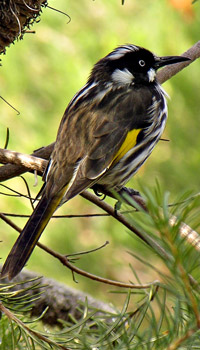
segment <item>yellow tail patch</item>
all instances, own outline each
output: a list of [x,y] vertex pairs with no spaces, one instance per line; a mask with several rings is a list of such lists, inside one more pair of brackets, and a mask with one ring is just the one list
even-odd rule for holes
[[133,148],[136,144],[137,137],[139,133],[142,129],[134,129],[130,131],[129,131],[123,143],[118,151],[115,156],[111,164],[113,165],[114,164],[118,162],[129,150]]

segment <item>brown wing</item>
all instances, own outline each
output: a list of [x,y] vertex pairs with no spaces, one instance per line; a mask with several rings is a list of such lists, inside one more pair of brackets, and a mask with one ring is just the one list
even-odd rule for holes
[[[81,192],[86,188],[90,187],[93,183],[97,182],[99,177],[106,171],[121,146],[127,135],[128,131],[135,129],[142,129],[147,125],[148,121],[147,111],[152,99],[152,94],[147,88],[144,94],[140,91],[145,88],[136,90],[131,88],[124,88],[120,91],[115,91],[111,90],[99,103],[95,101],[79,105],[78,108],[72,108],[68,115],[65,114],[61,123],[52,157],[52,164],[47,178],[46,191],[55,193],[65,187],[67,192],[66,198],[69,199]],[[144,95],[146,99],[140,97]]]

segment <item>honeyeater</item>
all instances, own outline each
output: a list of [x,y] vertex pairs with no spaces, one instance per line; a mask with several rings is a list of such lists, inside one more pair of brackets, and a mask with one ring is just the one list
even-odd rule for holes
[[41,192],[41,198],[10,252],[3,266],[2,276],[7,276],[11,279],[19,273],[24,266],[33,250],[39,238],[56,209],[62,204],[88,188],[92,188],[99,185],[102,189],[119,191],[137,171],[149,156],[162,134],[165,127],[167,116],[167,107],[165,93],[156,80],[156,71],[163,66],[180,62],[189,58],[178,56],[159,57],[146,49],[130,44],[126,44],[117,48],[96,63],[93,68],[86,84],[72,99],[65,111],[58,130],[56,142],[44,176],[44,185]]

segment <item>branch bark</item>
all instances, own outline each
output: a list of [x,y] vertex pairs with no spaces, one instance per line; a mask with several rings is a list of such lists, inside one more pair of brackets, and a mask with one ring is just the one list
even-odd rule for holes
[[[52,326],[61,325],[59,319],[70,322],[71,321],[70,314],[77,320],[81,319],[82,315],[81,311],[78,309],[84,309],[82,304],[87,300],[90,311],[93,307],[101,311],[98,312],[106,312],[115,313],[116,309],[113,308],[109,305],[99,300],[95,299],[88,294],[79,291],[73,288],[67,286],[52,279],[41,277],[30,271],[24,269],[18,276],[13,279],[12,283],[18,283],[14,288],[14,290],[22,290],[28,286],[30,290],[26,290],[26,294],[28,293],[31,298],[35,296],[40,293],[40,298],[35,299],[31,311],[31,316],[39,317],[45,310],[48,306],[48,308],[42,319],[41,319],[43,323],[48,324]],[[29,281],[38,277],[40,283],[38,288],[30,288],[36,284],[36,281]],[[5,279],[1,280],[1,284],[11,284],[6,277]]]
[[188,58],[190,58],[190,61],[185,62],[167,66],[158,72],[157,77],[158,80],[160,84],[162,84],[166,81],[170,79],[170,78],[178,73],[189,65],[193,62],[200,57],[200,41],[199,41],[196,43],[190,48],[181,55]]
[[[124,225],[155,250],[160,252],[158,253],[168,259],[169,257],[165,251],[154,239],[147,235],[141,232],[128,221],[125,216],[120,213],[115,211],[111,206],[106,203],[102,201],[96,196],[92,194],[87,191],[83,191],[80,195],[84,198],[95,204]],[[0,149],[0,164],[2,161],[4,162],[12,160],[13,164],[16,158],[16,164],[24,164],[26,159],[26,170],[35,169],[41,174],[43,170],[46,166],[48,162],[45,160],[32,156],[25,155],[18,152],[11,151]],[[200,235],[189,226],[184,223],[180,224],[180,235],[188,241],[188,243],[194,246],[196,250],[200,251]],[[171,216],[169,224],[172,226],[176,224],[177,219],[175,216]],[[54,144],[51,144],[48,149],[48,151],[51,150]],[[36,152],[42,152],[42,148]],[[137,203],[137,197],[136,200]]]
[[41,158],[29,155],[23,154],[18,152],[14,152],[9,150],[0,148],[0,155],[1,163],[3,164],[7,164],[9,163],[19,165],[23,167],[28,168],[30,172],[32,170],[37,171],[42,174],[44,172],[46,165],[47,162],[46,162]]
[[[155,250],[155,251],[159,251],[159,253],[167,259],[170,258],[163,248],[152,238],[148,235],[141,232],[135,227],[120,213],[116,213],[115,209],[103,201],[102,201],[96,196],[92,194],[87,191],[83,191],[80,195],[84,198],[95,204],[101,208],[110,215],[116,219],[129,229],[141,239]],[[36,166],[40,173],[42,172],[42,168],[43,170],[47,164],[47,161],[40,158],[33,157],[29,157],[30,164],[30,168],[33,169],[34,168],[34,164],[36,161]],[[12,159],[13,163],[16,155],[17,163],[21,161],[23,162],[26,157],[18,152],[11,151],[7,152],[7,149],[3,157],[3,159],[4,163],[6,159],[6,155],[8,155],[8,159]],[[0,154],[0,163],[1,161],[1,153],[4,153],[3,152],[2,148]],[[17,231],[19,230],[15,228]],[[12,157],[11,155],[12,152]]]
[[[45,167],[47,163],[39,169],[36,165],[34,169],[34,167],[35,161],[34,163],[34,158],[40,158],[44,160],[48,160],[52,152],[55,143],[51,143],[51,144],[45,147],[43,147],[33,152],[31,156],[32,156],[29,160],[30,168],[28,165],[26,161],[26,165],[23,161],[22,162],[23,156],[20,157],[18,152],[13,152],[17,154],[18,154],[18,160],[16,163],[13,156],[9,156],[7,160],[7,164],[1,167],[0,168],[0,182],[2,182],[23,174],[23,173],[33,171],[33,169],[38,171],[39,175],[42,175],[44,167]],[[6,150],[1,149],[0,162],[1,163],[5,164],[5,159],[7,154]],[[2,159],[1,157],[2,154]]]

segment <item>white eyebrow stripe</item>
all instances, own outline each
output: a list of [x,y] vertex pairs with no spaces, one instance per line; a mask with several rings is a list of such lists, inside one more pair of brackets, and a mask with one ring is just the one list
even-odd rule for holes
[[139,50],[139,48],[137,46],[133,45],[126,45],[128,46],[123,46],[116,49],[107,56],[107,58],[108,58],[112,60],[118,59],[122,57],[127,53],[129,52],[133,52]]

